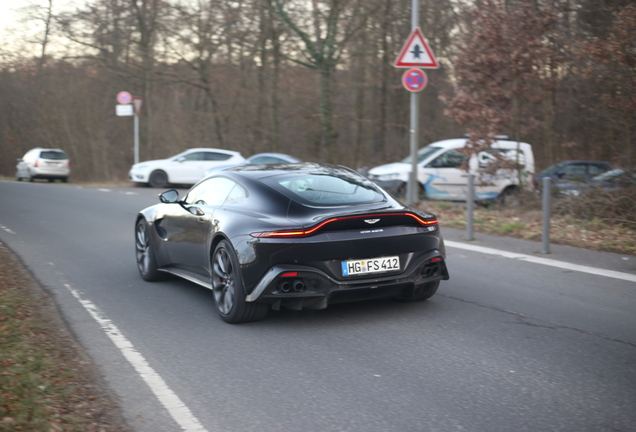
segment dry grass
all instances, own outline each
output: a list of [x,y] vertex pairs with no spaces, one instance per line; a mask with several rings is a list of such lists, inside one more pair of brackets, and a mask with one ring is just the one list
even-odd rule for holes
[[[553,202],[550,235],[551,243],[572,246],[592,250],[630,254],[636,254],[636,223],[635,192],[625,193],[619,194],[595,193],[594,198],[588,195],[577,197],[554,197]],[[476,232],[539,241],[542,237],[542,214],[540,201],[538,195],[524,195],[521,202],[518,206],[502,208],[496,205],[475,207],[474,228]],[[465,204],[429,201],[423,201],[420,206],[438,215],[442,227],[466,229],[466,215]]]
[[46,296],[13,254],[0,243],[0,431],[16,431],[51,432],[60,431],[111,432],[128,430],[125,426],[117,406],[98,377],[90,360],[83,353],[67,330],[50,298]]

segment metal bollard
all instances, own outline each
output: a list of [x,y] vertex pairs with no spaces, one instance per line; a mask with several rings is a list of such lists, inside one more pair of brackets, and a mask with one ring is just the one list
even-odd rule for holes
[[550,234],[551,200],[551,179],[548,177],[544,177],[542,180],[542,223],[543,227],[542,242],[542,253],[546,254],[550,253]]
[[466,240],[474,240],[474,184],[475,174],[468,174],[468,187],[466,201],[467,218],[466,233]]

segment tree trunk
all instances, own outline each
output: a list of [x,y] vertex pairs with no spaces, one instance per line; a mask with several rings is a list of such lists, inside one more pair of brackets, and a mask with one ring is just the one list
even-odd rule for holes
[[335,153],[335,143],[337,136],[334,126],[332,94],[332,84],[333,68],[326,62],[321,65],[319,72],[319,93],[320,103],[319,107],[320,113],[322,134],[321,135],[321,152],[325,160],[330,163],[336,162],[339,159]]

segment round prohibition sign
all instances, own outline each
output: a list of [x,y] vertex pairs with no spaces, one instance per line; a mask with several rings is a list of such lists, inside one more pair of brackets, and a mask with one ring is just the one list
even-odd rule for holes
[[126,91],[123,91],[118,93],[117,97],[117,101],[121,104],[130,104],[132,100],[132,97],[130,93]]
[[425,73],[419,69],[409,69],[402,75],[402,82],[404,87],[409,91],[413,92],[417,92],[422,90],[426,87],[427,83],[427,77]]

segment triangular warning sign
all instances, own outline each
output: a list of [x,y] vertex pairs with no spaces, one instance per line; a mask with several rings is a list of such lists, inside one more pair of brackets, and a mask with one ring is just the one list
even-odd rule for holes
[[412,32],[404,45],[394,63],[394,67],[399,67],[409,68],[413,67],[426,68],[439,68],[438,64],[419,27],[416,27]]

